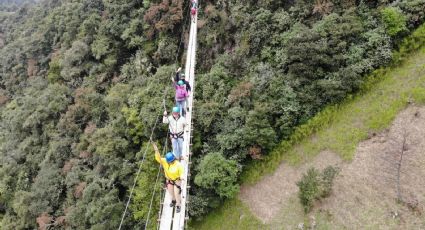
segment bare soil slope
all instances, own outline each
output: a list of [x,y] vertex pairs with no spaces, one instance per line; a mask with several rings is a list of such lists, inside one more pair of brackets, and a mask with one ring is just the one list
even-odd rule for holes
[[280,211],[283,205],[298,192],[298,188],[296,182],[300,180],[303,173],[313,166],[319,169],[322,169],[329,165],[339,165],[342,161],[338,155],[328,151],[326,151],[319,154],[314,160],[299,167],[293,167],[283,162],[276,171],[272,175],[264,177],[263,179],[254,185],[243,185],[241,188],[240,199],[244,201],[255,215],[265,223],[267,223],[273,219]]
[[[353,162],[343,164],[337,155],[330,152],[322,152],[311,162],[297,168],[289,166],[283,163],[275,173],[262,179],[259,183],[251,186],[242,186],[240,197],[255,215],[266,223],[276,223],[279,216],[291,215],[291,209],[287,207],[296,197],[298,189],[296,183],[311,165],[320,169],[332,164],[341,166],[341,171],[335,182],[333,192],[330,197],[317,204],[313,213],[324,213],[329,217],[330,225],[336,228],[361,229],[425,229],[425,215],[424,211],[425,199],[425,107],[411,106],[398,115],[391,127],[384,132],[377,134],[371,133],[369,139],[359,144]],[[401,198],[401,202],[397,202],[397,198]]]
[[[353,162],[344,166],[340,175],[335,182],[333,194],[320,205],[320,209],[327,210],[330,214],[335,225],[340,225],[351,228],[362,228],[425,229],[425,216],[422,216],[425,202],[425,109],[412,106],[399,114],[390,129],[363,142],[359,145]],[[398,185],[400,189],[401,202],[397,202],[398,196]],[[398,174],[400,162],[400,174]]]

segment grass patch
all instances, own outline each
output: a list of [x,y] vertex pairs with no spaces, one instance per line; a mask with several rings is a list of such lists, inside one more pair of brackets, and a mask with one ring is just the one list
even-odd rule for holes
[[[425,25],[423,25],[403,42],[399,51],[394,53],[394,62],[393,66],[376,70],[369,76],[356,96],[350,96],[341,104],[327,107],[303,125],[299,126],[289,140],[282,141],[269,155],[265,156],[263,160],[254,162],[248,166],[241,176],[243,183],[255,183],[265,174],[273,172],[280,164],[282,160],[295,165],[310,160],[323,150],[330,150],[338,154],[345,160],[351,160],[359,142],[367,138],[370,132],[378,132],[389,126],[397,114],[410,103],[425,104],[425,48],[417,50],[425,45]],[[263,225],[251,215],[246,206],[236,198],[225,202],[222,207],[214,211],[201,221],[191,223],[193,229],[277,229],[288,226],[295,227],[297,223],[308,223],[297,198],[286,204],[282,213],[268,225]],[[322,213],[316,213],[317,229],[327,229],[330,223],[329,217]]]
[[246,206],[239,200],[237,198],[225,201],[223,205],[219,208],[210,213],[207,217],[201,220],[197,221],[191,220],[189,229],[197,230],[210,229],[230,230],[241,229],[262,229],[264,225],[252,215],[247,206]]

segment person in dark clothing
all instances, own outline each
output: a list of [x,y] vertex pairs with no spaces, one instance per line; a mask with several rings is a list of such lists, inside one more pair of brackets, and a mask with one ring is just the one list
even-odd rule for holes
[[173,83],[175,83],[179,82],[181,79],[186,87],[186,90],[189,94],[191,91],[191,87],[188,81],[185,80],[185,74],[183,73],[181,73],[181,67],[179,67],[174,78],[172,78]]
[[183,82],[186,87],[186,91],[189,92],[191,91],[191,87],[188,81],[185,80],[185,75],[182,73],[180,77],[180,80],[183,81]]

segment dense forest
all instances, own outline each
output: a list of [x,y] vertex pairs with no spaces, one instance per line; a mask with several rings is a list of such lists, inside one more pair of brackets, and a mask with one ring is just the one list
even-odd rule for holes
[[[43,0],[38,1],[2,1],[0,7],[0,216],[2,229],[33,229],[37,227],[55,229],[117,229],[145,147],[149,144],[150,131],[163,112],[163,96],[168,110],[174,104],[170,78],[183,62],[189,22],[189,0]],[[367,73],[390,62],[399,41],[425,20],[425,0],[262,0],[258,1],[213,0],[200,2],[194,121],[195,129],[189,214],[195,218],[200,218],[227,198],[234,197],[239,188],[239,176],[249,162],[262,159],[279,142],[288,138],[297,126],[304,123],[327,105],[337,103],[357,91]],[[158,167],[150,150],[124,223],[125,230],[144,227]],[[167,125],[159,125],[152,136],[160,143],[166,137]],[[158,205],[154,206],[150,222],[155,223]],[[159,203],[158,193],[154,200]]]
[[2,15],[9,12],[14,12],[24,5],[31,5],[35,3],[35,0],[0,0],[0,15]]

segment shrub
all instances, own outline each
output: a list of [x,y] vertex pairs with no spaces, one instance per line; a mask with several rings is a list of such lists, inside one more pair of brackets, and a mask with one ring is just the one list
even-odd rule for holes
[[425,0],[404,0],[400,1],[396,1],[394,5],[395,6],[399,7],[401,9],[408,19],[408,27],[410,28],[414,28],[418,26],[424,21],[425,17]]
[[237,176],[239,172],[239,169],[236,161],[227,159],[220,153],[215,152],[207,155],[203,158],[197,168],[198,173],[195,178],[195,184],[204,188],[211,189],[217,193],[220,197],[225,198],[231,198],[238,192],[239,188],[238,184],[236,184],[237,180]]
[[410,53],[421,48],[425,42],[425,24],[423,24],[415,31],[409,36],[407,37],[400,43],[398,51],[394,52],[393,57],[393,65],[397,65],[401,63],[404,59],[410,55]]
[[334,178],[336,177],[339,171],[339,169],[335,167],[329,166],[325,168],[322,174],[322,192],[321,196],[324,197],[328,197],[330,194],[332,190]]
[[381,17],[386,27],[387,32],[390,36],[395,37],[400,33],[403,32],[407,31],[406,23],[407,21],[406,17],[403,14],[400,9],[392,7],[386,7],[388,8],[384,8],[381,12]]
[[321,174],[316,168],[310,168],[307,172],[297,184],[299,188],[299,195],[300,201],[304,208],[304,210],[307,214],[310,211],[313,205],[314,201],[324,198],[329,196],[332,189],[334,179],[338,173],[339,169],[333,166],[329,166],[324,169]]
[[62,80],[60,75],[61,69],[60,63],[59,59],[53,59],[49,64],[49,68],[47,76],[49,83],[55,83],[61,80]]
[[304,211],[307,213],[311,208],[314,201],[318,196],[319,198],[319,171],[314,168],[310,168],[307,172],[307,174],[304,174],[302,179],[298,182],[297,181],[297,185],[299,188],[299,196],[301,204],[304,206]]
[[200,219],[202,219],[202,216],[209,212],[212,209],[219,207],[222,203],[222,199],[218,198],[213,192],[201,189],[195,188],[193,192],[193,196],[191,193],[189,200],[190,199],[188,210],[190,216],[195,217],[199,220]]

